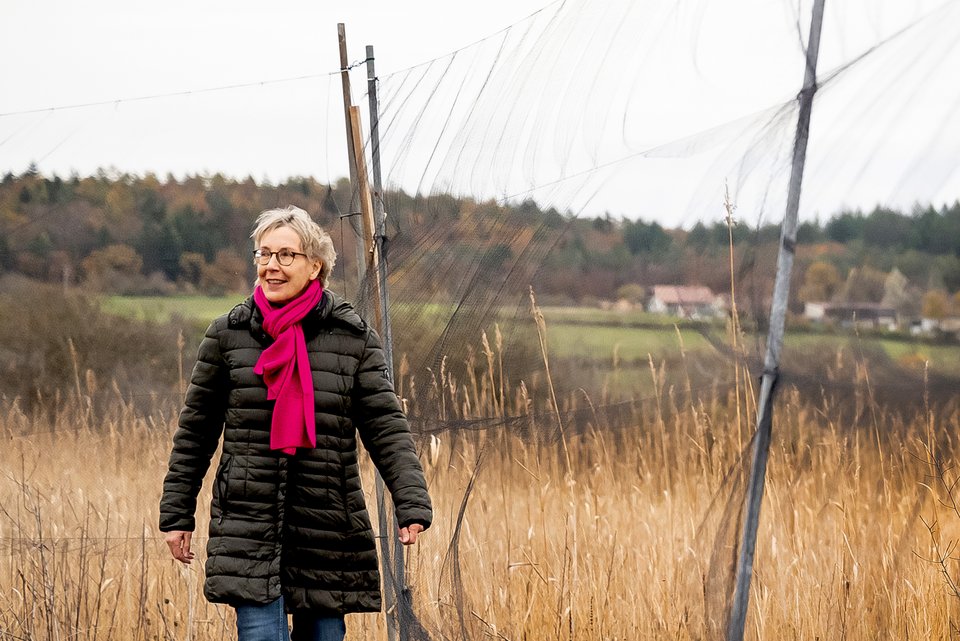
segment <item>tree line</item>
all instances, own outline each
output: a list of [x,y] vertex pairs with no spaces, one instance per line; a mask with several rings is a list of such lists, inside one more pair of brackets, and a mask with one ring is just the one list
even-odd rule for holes
[[[355,254],[350,184],[344,178],[331,186],[309,178],[294,178],[275,184],[220,175],[159,178],[101,171],[92,176],[44,176],[32,169],[21,175],[6,174],[0,182],[0,271],[115,294],[219,293],[248,290],[254,276],[248,234],[257,212],[291,203],[310,211],[333,236],[347,264]],[[513,239],[530,236],[536,228],[551,228],[560,235],[531,283],[548,302],[584,304],[617,297],[623,287],[647,287],[657,284],[701,284],[723,292],[729,287],[729,253],[732,247],[739,292],[762,306],[771,286],[780,226],[729,224],[722,218],[674,230],[640,218],[579,218],[527,201],[511,207],[441,194],[418,196],[398,192],[386,194],[394,253],[401,256],[437,249],[418,245],[420,235],[447,228],[443,242],[462,248],[462,261],[482,259],[485,271],[508,270],[519,249]],[[938,208],[920,204],[907,213],[879,206],[870,211],[841,211],[824,221],[806,221],[800,225],[792,305],[798,311],[806,300],[817,297],[883,300],[885,280],[896,272],[906,309],[930,292],[942,292],[950,314],[960,285],[960,202]],[[465,220],[509,215],[510,228],[499,226],[491,239],[491,226],[463,224]]]

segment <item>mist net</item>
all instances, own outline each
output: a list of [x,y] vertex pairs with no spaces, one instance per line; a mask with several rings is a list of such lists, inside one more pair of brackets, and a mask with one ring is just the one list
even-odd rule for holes
[[[767,319],[796,131],[811,2],[707,2],[703,0],[563,0],[458,51],[397,72],[377,59],[378,139],[371,138],[365,65],[348,71],[364,119],[363,152],[374,189],[375,237],[386,276],[386,296],[378,298],[374,269],[360,270],[363,230],[357,185],[344,185],[345,158],[339,72],[213,92],[0,118],[0,148],[14,156],[29,148],[41,171],[69,166],[71,148],[92,144],[106,128],[121,134],[103,150],[106,167],[147,148],[155,158],[187,154],[209,167],[265,140],[271,152],[249,162],[249,173],[269,175],[269,159],[307,141],[324,150],[301,172],[327,182],[323,197],[306,205],[334,235],[341,259],[330,285],[357,303],[370,322],[386,304],[379,330],[389,340],[395,385],[416,435],[437,509],[431,544],[404,551],[382,535],[387,617],[401,639],[726,638],[739,547]],[[877,3],[827,1],[800,209],[800,221],[815,221],[846,208],[940,203],[960,192],[952,142],[960,133],[960,2]],[[798,484],[821,449],[793,444],[807,411],[833,425],[837,406],[851,425],[878,421],[863,397],[897,389],[936,389],[937,381],[832,376],[845,366],[839,354],[825,372],[809,366],[802,344],[783,361],[774,427],[784,444],[770,466],[781,487]],[[721,320],[664,321],[635,310],[619,313],[607,294],[629,286],[674,288],[695,274],[727,297]],[[144,126],[156,109],[192,109],[208,128],[194,141]],[[778,544],[761,521],[755,591],[767,605],[778,568],[764,564]],[[216,115],[229,108],[250,110],[250,134],[241,140],[219,126]],[[702,232],[722,235],[698,253],[671,249],[670,238],[690,238]],[[805,517],[784,495],[767,497],[794,522]],[[644,339],[641,353],[619,334],[626,327]],[[818,516],[828,524],[841,518],[825,506]],[[382,618],[363,632],[380,634]],[[374,147],[383,175],[374,176]],[[297,132],[276,133],[292,122]]]
[[[398,388],[425,443],[451,442],[447,464],[468,466],[462,501],[451,514],[450,541],[430,603],[436,622],[416,624],[418,638],[474,639],[501,633],[482,613],[495,612],[490,595],[510,589],[490,584],[488,592],[465,589],[461,560],[470,540],[470,508],[480,492],[497,492],[497,482],[482,477],[508,474],[504,469],[530,463],[503,443],[553,444],[565,465],[560,477],[573,486],[588,468],[583,451],[597,437],[621,443],[627,430],[664,430],[663,436],[639,442],[662,450],[659,471],[644,478],[668,495],[674,488],[669,468],[690,457],[705,456],[715,476],[699,488],[711,499],[698,506],[691,544],[674,552],[667,589],[695,600],[672,605],[688,638],[726,639],[744,514],[762,340],[745,338],[737,310],[763,330],[775,266],[775,249],[760,231],[783,218],[795,136],[810,9],[807,3],[741,7],[694,2],[557,2],[491,37],[443,57],[379,78],[379,152],[384,160],[382,199]],[[956,2],[912,10],[894,19],[864,2],[827,7],[800,211],[801,220],[876,202],[905,206],[955,193],[957,176],[938,140],[960,126],[954,107],[960,92],[944,75],[950,60],[956,61],[956,35],[941,26],[960,17]],[[682,338],[672,357],[634,364],[650,370],[650,383],[628,392],[592,375],[586,358],[553,357],[536,294],[555,311],[590,297],[576,282],[558,283],[551,272],[583,223],[612,215],[653,219],[663,227],[690,227],[698,221],[722,221],[749,229],[753,239],[730,272],[731,290],[740,285],[725,333],[699,330],[714,348],[712,357],[686,355]],[[559,587],[556,630],[602,631],[602,603],[580,603]],[[786,361],[782,372],[796,388],[825,395],[815,376]],[[556,563],[576,581],[576,535],[553,533],[564,540]],[[562,523],[587,529],[577,493],[571,490]],[[720,443],[716,431],[737,433],[737,447],[723,456],[700,450]],[[705,404],[719,397],[727,399],[724,424],[716,424]],[[506,561],[515,573],[535,562],[512,557]],[[466,431],[482,432],[471,450],[462,444]],[[402,616],[419,621],[416,607]],[[541,479],[531,472],[527,478],[535,488]],[[648,283],[653,274],[630,274]]]

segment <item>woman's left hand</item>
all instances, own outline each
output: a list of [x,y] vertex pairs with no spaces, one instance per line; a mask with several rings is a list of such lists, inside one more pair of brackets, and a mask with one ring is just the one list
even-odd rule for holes
[[399,529],[399,535],[401,543],[405,545],[411,545],[415,544],[419,533],[423,531],[423,526],[417,522],[407,527],[403,527]]

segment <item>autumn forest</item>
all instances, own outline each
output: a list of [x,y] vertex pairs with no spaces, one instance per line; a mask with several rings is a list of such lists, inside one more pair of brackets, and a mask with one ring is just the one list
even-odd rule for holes
[[[253,272],[246,255],[250,225],[256,214],[266,208],[292,203],[311,211],[334,238],[338,250],[348,262],[355,242],[349,227],[350,189],[346,179],[331,186],[304,177],[273,185],[215,175],[178,179],[100,172],[97,176],[47,177],[30,170],[22,175],[7,174],[0,184],[0,273],[17,274],[32,279],[111,294],[225,293],[247,290]],[[727,286],[730,240],[743,293],[758,311],[769,293],[779,225],[726,224],[721,205],[715,220],[699,222],[688,229],[668,229],[655,222],[657,212],[643,212],[634,220],[606,216],[587,218],[540,207],[531,200],[514,207],[442,195],[420,196],[392,193],[384,197],[390,211],[392,252],[413,252],[422,229],[450,224],[448,242],[489,249],[484,269],[507,269],[513,247],[507,238],[481,238],[483,228],[451,225],[465,218],[514,214],[507,237],[524,233],[517,225],[556,230],[558,238],[533,280],[538,293],[551,303],[590,305],[627,296],[655,284],[700,284],[722,293]],[[909,213],[878,207],[869,212],[845,211],[801,224],[791,306],[798,313],[806,301],[883,302],[902,314],[941,317],[960,314],[960,203],[938,208],[918,203]],[[334,286],[352,276],[344,269],[334,276]]]

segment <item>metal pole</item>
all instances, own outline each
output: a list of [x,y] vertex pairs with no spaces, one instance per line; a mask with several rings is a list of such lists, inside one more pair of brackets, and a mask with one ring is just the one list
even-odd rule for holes
[[[350,109],[352,102],[347,47],[344,23],[338,23],[338,34],[340,65],[344,107],[351,191],[351,198],[349,216],[355,216],[360,215],[359,190],[357,176],[356,155],[352,133],[350,118]],[[362,286],[365,273],[364,244],[362,236],[357,235],[357,239],[358,289]],[[351,227],[356,231],[356,227],[351,220]]]
[[[382,186],[379,129],[379,109],[373,45],[366,45],[366,57],[370,122],[370,139],[372,170],[374,219],[376,227],[376,248],[379,259],[378,266],[379,289],[381,298],[382,318],[381,331],[390,380],[395,381],[391,324],[387,283],[388,266],[384,243],[386,239],[385,215]],[[400,641],[407,641],[409,637],[408,619],[405,615],[409,605],[406,600],[405,565],[403,547],[398,538],[398,526],[391,506],[387,502],[382,477],[377,473],[375,482],[378,507],[380,533],[384,548],[392,550],[393,564],[393,582],[385,591],[387,610],[395,612],[398,625],[388,617],[388,641],[396,641],[398,629]],[[384,577],[391,576],[387,555],[383,555]]]
[[799,97],[799,110],[787,204],[782,228],[763,375],[758,403],[757,432],[752,453],[752,463],[746,498],[745,513],[735,583],[735,589],[727,630],[727,641],[739,641],[743,639],[746,613],[749,603],[749,593],[771,433],[773,393],[779,370],[795,246],[799,203],[814,94],[817,90],[816,71],[825,0],[815,0],[806,55],[804,81]]
[[385,354],[391,380],[395,380],[394,375],[392,332],[389,310],[389,299],[387,287],[388,259],[383,246],[386,239],[386,217],[383,198],[381,170],[379,127],[379,108],[377,92],[377,80],[375,72],[374,46],[366,45],[366,57],[370,122],[370,146],[371,150],[374,218],[376,227],[375,239],[379,261],[379,271],[381,302],[383,312],[383,324],[381,328]]

